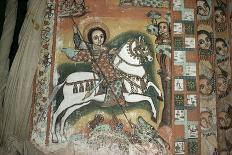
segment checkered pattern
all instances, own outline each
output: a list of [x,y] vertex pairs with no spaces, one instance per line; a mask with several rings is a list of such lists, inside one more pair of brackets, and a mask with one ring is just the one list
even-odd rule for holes
[[113,67],[110,63],[107,57],[107,54],[102,54],[98,59],[96,63],[98,64],[95,64],[94,62],[93,67],[93,71],[97,73],[99,74],[97,75],[99,75],[103,73],[108,82],[111,83],[116,79],[116,75]]
[[163,1],[161,0],[137,0],[137,2],[140,6],[153,7],[162,7],[162,5]]
[[[111,83],[116,79],[116,75],[113,67],[109,61],[106,51],[105,53],[102,53],[96,61],[96,63],[93,63],[92,68],[93,71],[99,75],[103,74],[109,83]],[[72,60],[77,61],[92,62],[90,61],[94,59],[93,58],[88,51],[84,50],[82,51],[81,51],[76,55],[72,58]]]

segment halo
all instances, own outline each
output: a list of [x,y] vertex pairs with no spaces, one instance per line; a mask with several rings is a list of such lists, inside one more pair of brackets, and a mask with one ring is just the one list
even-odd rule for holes
[[108,28],[104,23],[100,22],[93,22],[88,24],[84,27],[83,34],[84,40],[88,41],[88,32],[92,29],[97,27],[101,28],[105,31],[106,35],[105,43],[106,42],[107,42],[110,36],[109,29]]

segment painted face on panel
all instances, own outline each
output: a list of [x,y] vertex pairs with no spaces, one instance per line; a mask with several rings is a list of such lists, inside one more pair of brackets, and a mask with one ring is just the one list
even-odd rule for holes
[[228,82],[226,78],[226,76],[225,78],[222,74],[221,77],[219,74],[219,77],[217,79],[217,92],[219,95],[225,93],[227,90],[228,86]]
[[224,39],[219,38],[217,39],[216,40],[216,52],[218,55],[225,56],[228,52],[228,48],[226,43]]
[[202,33],[198,34],[198,47],[201,49],[207,50],[210,49],[211,45],[211,40],[209,35],[205,33]]
[[231,120],[232,121],[227,112],[220,112],[218,115],[218,119],[219,127],[222,128],[229,128],[231,124]]
[[210,112],[206,111],[202,112],[201,113],[200,119],[201,121],[201,127],[206,128],[210,128],[211,126],[212,118],[212,114]]
[[217,23],[221,23],[225,22],[226,18],[225,13],[222,9],[217,9],[215,12],[215,22]]
[[169,29],[168,24],[166,22],[163,22],[159,23],[159,34],[161,34],[168,33]]
[[200,93],[203,95],[210,95],[212,93],[213,87],[209,80],[207,78],[203,78],[201,79],[200,80]]
[[208,16],[210,12],[210,8],[208,2],[205,0],[198,0],[197,3],[197,14],[203,16]]
[[93,44],[100,46],[104,43],[105,39],[103,32],[100,30],[94,30],[92,33],[92,40]]
[[226,58],[222,61],[218,62],[217,64],[220,69],[229,73],[230,73],[230,60],[228,57]]

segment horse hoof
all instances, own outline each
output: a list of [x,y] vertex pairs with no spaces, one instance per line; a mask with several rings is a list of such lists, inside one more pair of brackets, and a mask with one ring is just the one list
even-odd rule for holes
[[162,96],[157,96],[157,99],[160,101],[164,101]]
[[153,122],[157,123],[157,121],[156,117],[152,116],[151,119]]
[[52,139],[52,143],[58,143],[58,140],[56,139]]
[[58,139],[56,135],[54,135],[56,136],[52,135],[52,143],[58,143]]
[[66,142],[67,140],[68,139],[64,136],[61,136],[61,142]]

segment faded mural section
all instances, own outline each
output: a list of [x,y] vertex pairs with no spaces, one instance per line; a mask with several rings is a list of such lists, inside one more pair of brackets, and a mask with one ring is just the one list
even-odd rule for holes
[[165,0],[97,0],[65,0],[48,0],[42,35],[41,52],[37,73],[35,77],[34,98],[32,109],[31,140],[41,150],[46,153],[53,153],[65,151],[81,154],[186,154],[194,155],[201,154],[230,154],[232,145],[231,139],[232,135],[231,128],[232,111],[231,104],[231,17],[232,3],[228,0],[175,0],[171,1]]
[[197,0],[197,15],[198,23],[197,36],[198,42],[199,64],[199,82],[200,104],[200,115],[201,137],[201,154],[213,154],[217,149],[217,133],[216,120],[217,122],[216,115],[216,93],[215,64],[214,66],[215,58],[214,35],[213,30],[214,26],[213,17],[214,6],[212,1],[203,0]]
[[[136,3],[123,1],[101,1],[95,5],[93,0],[72,1],[68,0],[60,0],[58,1],[49,1],[47,11],[47,19],[44,24],[43,43],[41,51],[41,60],[37,77],[36,97],[33,109],[34,116],[33,120],[32,141],[43,148],[45,152],[56,151],[63,148],[68,144],[72,144],[76,152],[101,153],[143,153],[147,152],[153,154],[171,154],[171,140],[172,134],[170,125],[171,121],[171,44],[170,13],[166,10],[170,7],[168,2],[141,1]],[[136,10],[141,8],[143,11]],[[156,11],[157,7],[161,8]]]
[[[232,134],[232,107],[231,100],[232,98],[231,87],[231,33],[231,1],[215,1],[215,20],[214,18],[215,26],[215,43],[216,58],[215,62],[216,68],[216,81],[217,103],[217,113],[218,141],[218,149],[221,155],[232,153],[232,140],[231,142]],[[229,20],[230,22],[225,22]]]

